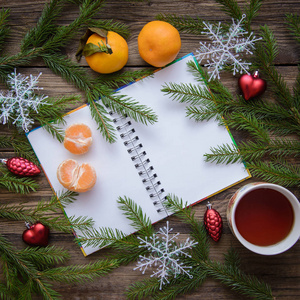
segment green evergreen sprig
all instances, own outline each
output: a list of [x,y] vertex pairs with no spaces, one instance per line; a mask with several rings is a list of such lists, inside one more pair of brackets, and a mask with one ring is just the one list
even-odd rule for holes
[[[298,167],[291,167],[291,162],[299,161],[300,111],[300,75],[296,79],[296,83],[292,93],[283,78],[278,72],[274,63],[278,53],[277,42],[271,30],[265,25],[260,28],[262,40],[258,42],[252,60],[252,70],[259,69],[262,75],[267,80],[269,89],[273,91],[274,101],[264,101],[262,96],[252,101],[246,101],[240,96],[234,95],[218,80],[207,81],[208,76],[205,70],[194,62],[189,62],[188,67],[199,83],[190,85],[182,84],[167,83],[162,87],[162,91],[175,101],[187,103],[186,116],[197,121],[207,121],[211,119],[218,120],[220,124],[227,125],[230,129],[242,131],[248,134],[248,140],[238,142],[238,148],[233,144],[225,144],[211,148],[211,153],[204,154],[206,161],[220,163],[232,163],[244,161],[252,174],[262,179],[289,187],[300,187],[300,175]],[[242,10],[235,0],[216,1],[224,5],[224,10],[232,16],[238,16]],[[287,21],[293,29],[292,31],[297,37],[300,19],[294,15],[289,17]],[[250,6],[247,11],[252,10],[252,15],[256,15],[261,1],[251,1]]]
[[7,20],[9,15],[9,9],[4,9],[2,8],[0,12],[0,50],[1,52],[3,48],[5,43],[5,39],[7,38],[9,32],[9,28],[7,24]]
[[[192,267],[190,271],[191,276],[179,275],[172,279],[160,289],[160,285],[159,280],[152,278],[147,278],[128,287],[126,291],[126,295],[128,299],[142,299],[147,298],[164,300],[173,299],[177,296],[186,294],[194,291],[199,288],[208,277],[218,280],[231,289],[243,295],[249,296],[255,299],[274,299],[271,289],[268,285],[253,276],[245,274],[241,269],[239,259],[237,254],[233,249],[229,249],[225,256],[225,262],[223,263],[209,259],[209,243],[203,223],[196,220],[194,213],[193,208],[187,207],[184,201],[173,195],[168,195],[166,205],[171,211],[175,212],[175,216],[179,217],[184,223],[190,225],[190,235],[199,243],[191,250],[191,257],[185,257],[183,263]],[[132,209],[136,211],[135,216],[140,209],[131,203]]]
[[95,261],[97,262],[84,265],[55,266],[58,264],[65,263],[70,257],[69,253],[62,248],[52,246],[48,246],[44,248],[26,248],[18,251],[7,239],[0,235],[0,258],[2,265],[3,278],[0,287],[0,295],[3,300],[9,297],[12,299],[31,299],[35,294],[41,296],[45,299],[53,300],[60,299],[60,294],[53,289],[53,283],[59,282],[64,283],[76,283],[84,281],[90,281],[106,274],[120,265],[118,261],[110,259]]
[[9,171],[4,166],[0,166],[0,188],[3,189],[7,189],[8,191],[17,193],[22,194],[26,194],[30,192],[36,192],[39,187],[39,185],[34,179],[26,177],[19,177],[13,174]]
[[16,156],[20,156],[29,160],[33,162],[38,165],[39,163],[33,150],[25,134],[23,134],[17,131],[13,130],[11,134],[1,135],[0,136],[0,146],[1,148],[9,150],[15,153]]
[[[34,59],[41,57],[47,67],[67,81],[71,83],[84,92],[86,100],[90,105],[92,116],[98,124],[98,128],[104,137],[109,142],[113,142],[116,140],[115,129],[112,125],[112,121],[105,106],[98,104],[94,104],[94,100],[104,99],[109,106],[117,112],[125,113],[130,117],[145,124],[156,122],[157,117],[153,111],[148,107],[139,105],[134,99],[131,99],[112,95],[113,90],[109,89],[104,76],[102,76],[97,79],[87,74],[85,69],[64,54],[61,50],[82,30],[90,26],[100,26],[105,29],[109,30],[113,30],[126,38],[129,36],[129,29],[123,24],[109,20],[95,21],[94,16],[104,7],[105,0],[87,0],[76,3],[79,7],[78,17],[68,25],[64,26],[58,26],[57,20],[63,12],[64,5],[69,1],[57,0],[53,0],[45,5],[42,14],[35,27],[31,28],[27,33],[21,42],[21,51],[17,54],[9,56],[4,56],[0,58],[0,77],[4,79],[14,68],[21,66],[27,65]],[[117,77],[109,76],[111,85],[115,86],[123,82],[140,76],[140,72],[129,72],[119,80]],[[61,136],[56,127],[51,127],[47,119],[42,123],[47,125],[47,128],[51,134],[61,140]],[[6,26],[5,22],[0,25],[0,29],[5,30]],[[42,117],[35,119],[40,122],[43,121]],[[5,20],[7,19],[7,15],[5,14]]]
[[[71,216],[68,220],[65,216],[61,214],[61,201],[64,203],[69,203],[73,200],[76,195],[72,192],[67,191],[58,196],[53,195],[49,201],[43,200],[39,201],[35,208],[29,208],[24,204],[5,204],[0,205],[0,218],[11,220],[22,221],[26,221],[33,224],[37,221],[39,221],[50,228],[60,231],[69,233],[72,232],[72,229],[87,230],[91,228],[93,224],[93,219],[86,217],[78,217],[76,218]],[[56,212],[55,216],[52,215]]]

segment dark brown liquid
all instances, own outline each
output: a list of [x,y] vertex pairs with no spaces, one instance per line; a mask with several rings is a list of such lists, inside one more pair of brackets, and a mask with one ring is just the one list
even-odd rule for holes
[[285,238],[291,230],[294,220],[294,213],[291,205],[287,198],[277,191],[266,188],[261,188],[248,192],[250,193],[245,194],[238,204],[235,213],[235,220],[237,228],[241,235],[250,243],[260,246],[266,246],[276,244]]

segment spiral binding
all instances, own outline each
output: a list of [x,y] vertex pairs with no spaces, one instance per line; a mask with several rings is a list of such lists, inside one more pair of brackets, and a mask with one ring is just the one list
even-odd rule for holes
[[[135,134],[135,130],[132,126],[131,121],[127,121],[128,115],[119,116],[119,115],[112,119],[116,126],[117,131],[120,133],[120,137],[124,140],[123,144],[127,147],[127,151],[131,156],[131,161],[136,162],[134,166],[137,170],[142,182],[145,184],[145,188],[149,195],[150,199],[152,199],[154,205],[157,206],[157,212],[167,212],[167,208],[165,207],[164,202],[167,198],[164,195],[165,190],[161,186],[161,182],[156,178],[158,177],[154,170],[154,167],[150,164],[150,160],[147,156],[146,150],[143,150],[143,144],[139,142],[139,137]],[[110,111],[110,115],[114,116],[116,114]]]

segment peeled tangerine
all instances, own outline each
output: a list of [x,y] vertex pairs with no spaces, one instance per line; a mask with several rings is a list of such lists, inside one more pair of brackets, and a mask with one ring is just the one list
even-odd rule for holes
[[75,123],[71,125],[65,130],[64,147],[72,153],[75,154],[83,154],[87,152],[92,143],[92,134],[91,130],[87,125],[80,123]]
[[95,169],[90,164],[86,163],[79,164],[76,160],[72,159],[67,159],[62,162],[58,167],[57,172],[57,177],[60,183],[66,188],[71,191],[80,192],[78,193],[89,191],[95,185],[97,177]]

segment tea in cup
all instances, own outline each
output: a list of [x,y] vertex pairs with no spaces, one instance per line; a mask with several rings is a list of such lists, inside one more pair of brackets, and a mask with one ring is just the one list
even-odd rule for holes
[[290,191],[279,185],[268,183],[259,182],[248,184],[238,190],[233,196],[229,202],[227,209],[227,217],[229,224],[231,230],[238,240],[247,248],[256,253],[264,255],[273,255],[281,253],[287,250],[295,244],[300,236],[300,205],[298,200]]

